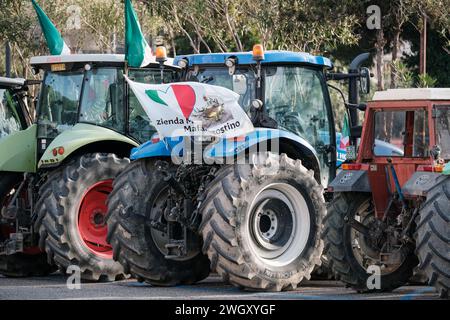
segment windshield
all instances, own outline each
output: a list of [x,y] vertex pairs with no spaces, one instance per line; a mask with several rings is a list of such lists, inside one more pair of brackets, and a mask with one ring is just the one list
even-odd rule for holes
[[[83,76],[83,72],[69,72],[59,73],[47,72],[44,78],[39,101],[38,114],[38,123],[47,127],[51,127],[54,135],[68,127],[72,126],[77,122],[78,104],[81,92]],[[42,132],[45,136],[49,136],[50,132]]]
[[436,106],[437,111],[437,115],[435,119],[436,123],[436,143],[441,149],[441,158],[446,159],[446,160],[450,159],[450,105],[446,105],[444,106]]
[[325,185],[328,181],[328,171],[333,170],[329,168],[330,158],[327,146],[331,144],[331,132],[330,123],[333,123],[330,118],[330,113],[329,102],[326,98],[328,94],[322,70],[292,65],[294,66],[269,66],[265,68],[264,89],[264,102],[265,110],[272,119],[276,120],[280,128],[291,132],[301,137],[310,143],[317,152],[322,169],[322,181]]
[[124,80],[122,70],[115,68],[98,68],[87,71],[85,76],[80,107],[80,122],[86,122],[114,129],[123,132],[124,128],[123,84]]
[[200,69],[196,75],[194,71],[189,72],[187,79],[189,81],[199,82],[223,87],[227,88],[239,94],[240,95],[239,102],[240,105],[247,113],[250,109],[251,102],[255,97],[255,75],[253,71],[248,69],[237,69],[234,75],[229,74],[228,68],[223,67],[221,68],[214,68]]
[[[129,131],[130,135],[142,143],[150,140],[153,134],[156,133],[156,129],[151,124],[150,120],[139,102],[133,92],[129,89]],[[152,84],[161,84],[161,73],[160,69],[144,69],[129,69],[129,75],[130,79],[137,82]],[[178,73],[174,70],[166,69],[163,71],[164,83],[169,83],[178,81]]]
[[426,110],[402,110],[400,111],[378,111],[375,113],[374,144],[374,155],[379,156],[394,156],[417,157],[429,157],[429,132],[427,123],[428,119],[428,115]]
[[8,135],[14,132],[21,130],[21,124],[19,115],[20,107],[17,102],[14,98],[12,92],[7,89],[0,89],[0,138]]

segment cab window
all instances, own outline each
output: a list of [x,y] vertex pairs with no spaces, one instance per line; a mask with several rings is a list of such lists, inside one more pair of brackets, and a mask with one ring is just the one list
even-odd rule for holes
[[229,74],[228,68],[208,68],[206,69],[200,69],[196,75],[193,71],[189,71],[188,81],[191,81],[214,85],[223,87],[233,91],[239,95],[239,105],[248,113],[250,109],[251,102],[255,97],[255,75],[253,70],[245,69],[237,69],[233,75]]
[[440,147],[441,151],[440,157],[447,160],[450,159],[450,105],[444,105],[436,107],[435,127],[436,135],[436,144]]
[[322,84],[321,75],[319,71],[302,67],[277,66],[279,67],[267,68],[265,80],[265,107],[270,117],[274,119],[278,122],[279,126],[302,137],[316,147],[321,144],[328,144],[330,130],[325,98],[324,88]]
[[72,126],[77,122],[78,104],[80,96],[83,76],[82,72],[67,72],[62,73],[52,72],[47,72],[42,87],[40,97],[40,104],[38,108],[38,121],[42,124],[53,124],[57,126]]
[[427,122],[427,114],[426,110],[412,110],[408,111],[380,111],[375,113],[375,131],[374,154],[377,156],[394,156],[417,157],[427,157],[429,154],[429,132]]
[[120,131],[124,131],[124,116],[123,93],[123,76],[121,70],[114,68],[98,68],[87,71],[84,80],[80,112],[80,122],[86,122],[114,129]]
[[21,130],[21,124],[18,112],[20,112],[20,107],[14,98],[11,92],[7,89],[0,89],[0,138],[8,135],[14,132]]

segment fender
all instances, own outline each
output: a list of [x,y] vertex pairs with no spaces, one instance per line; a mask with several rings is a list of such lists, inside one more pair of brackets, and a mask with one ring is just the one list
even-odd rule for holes
[[417,196],[427,196],[428,192],[439,184],[446,180],[448,176],[440,173],[430,172],[415,172],[412,177],[408,180],[402,188],[403,195],[410,197]]
[[1,139],[0,140],[0,171],[23,172],[36,173],[36,159],[37,145],[36,141],[37,129],[37,125],[33,125],[25,130],[15,132]]
[[328,191],[333,192],[371,192],[371,188],[369,183],[368,174],[366,170],[341,170],[338,174],[334,180],[330,183],[328,187]]
[[[138,143],[131,139],[121,134],[110,129],[90,124],[78,123],[70,129],[66,130],[56,137],[50,144],[45,151],[38,164],[38,168],[46,168],[58,166],[62,161],[70,156],[74,152],[80,148],[93,143],[104,141],[122,142],[134,146],[138,146]],[[53,153],[53,149],[58,148],[63,146],[64,152],[62,155],[58,154],[54,157]]]
[[[318,164],[319,162],[317,153],[311,145],[307,141],[292,133],[282,130],[262,128],[257,128],[252,132],[242,137],[227,139],[220,138],[206,147],[203,153],[204,159],[208,162],[212,162],[216,159],[230,158],[240,154],[245,151],[262,143],[280,139],[293,141],[302,146],[310,153]],[[156,143],[147,142],[137,148],[133,148],[130,159],[134,160],[152,157],[159,157],[182,156],[183,152],[183,137],[177,137],[175,138],[166,138]]]

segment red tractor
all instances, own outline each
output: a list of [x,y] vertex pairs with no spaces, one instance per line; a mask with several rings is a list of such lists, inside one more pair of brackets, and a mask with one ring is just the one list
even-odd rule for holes
[[347,160],[342,166],[342,170],[328,187],[334,195],[329,207],[325,225],[325,253],[337,278],[360,292],[389,291],[406,284],[416,266],[428,276],[429,284],[435,286],[441,297],[448,298],[450,283],[450,161],[450,89],[396,89],[376,93],[366,108],[363,128],[352,128],[354,146],[358,140],[356,132],[362,132],[358,152],[351,152],[355,147],[348,148]]

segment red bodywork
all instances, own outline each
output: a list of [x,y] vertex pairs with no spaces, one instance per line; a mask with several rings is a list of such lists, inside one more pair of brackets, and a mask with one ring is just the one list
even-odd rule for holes
[[[433,117],[433,108],[437,105],[449,105],[449,101],[425,101],[375,101],[369,102],[366,111],[362,135],[356,163],[361,164],[361,170],[367,170],[377,218],[381,219],[383,218],[391,200],[391,191],[396,190],[393,178],[388,166],[390,158],[398,178],[400,186],[404,185],[418,169],[419,166],[434,166],[434,160],[431,156],[421,157],[412,157],[413,136],[412,131],[414,127],[414,111],[419,110],[426,110],[428,129],[428,145],[430,148],[436,144],[435,125],[435,120]],[[404,152],[404,156],[378,156],[374,154],[375,124],[375,114],[379,111],[406,111],[404,138],[402,142]]]

